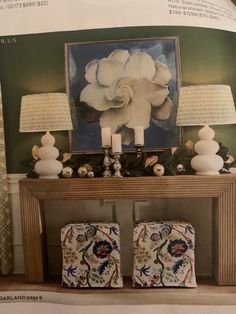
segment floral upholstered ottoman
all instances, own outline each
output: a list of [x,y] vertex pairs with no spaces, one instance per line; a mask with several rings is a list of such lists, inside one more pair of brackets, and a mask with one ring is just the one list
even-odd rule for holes
[[194,247],[195,243],[194,232],[192,225],[186,222],[170,221],[157,221],[155,222],[140,222],[135,225],[133,234],[134,254],[134,264],[132,280],[133,280],[133,287],[138,287],[142,288],[147,287],[197,287],[196,283],[194,261]]
[[111,288],[118,288],[123,286],[123,282],[121,274],[120,259],[120,231],[118,223],[108,222],[97,222],[95,223],[73,223],[65,225],[61,230],[62,262],[62,286],[72,288],[104,287]]

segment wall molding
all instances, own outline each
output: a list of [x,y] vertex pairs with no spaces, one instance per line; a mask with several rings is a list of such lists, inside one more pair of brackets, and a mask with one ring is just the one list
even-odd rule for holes
[[26,174],[16,173],[14,174],[7,174],[8,189],[8,193],[11,194],[19,194],[19,180],[20,180],[26,177]]
[[13,174],[7,174],[8,192],[8,196],[11,213],[12,228],[13,238],[13,274],[24,274],[24,265],[23,250],[21,230],[21,218],[20,207],[19,184],[19,180],[20,180],[26,177],[26,174],[18,173]]

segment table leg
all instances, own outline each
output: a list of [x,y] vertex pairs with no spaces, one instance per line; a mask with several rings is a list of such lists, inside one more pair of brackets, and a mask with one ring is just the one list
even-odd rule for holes
[[213,206],[213,255],[213,273],[215,278],[218,285],[236,285],[236,219],[235,188],[235,183],[230,184],[218,199],[214,199]]
[[45,271],[46,251],[45,227],[43,202],[40,201],[33,196],[25,187],[22,186],[20,187],[21,191],[21,210],[22,228],[22,232],[24,252],[25,274],[25,280],[28,282],[44,282]]

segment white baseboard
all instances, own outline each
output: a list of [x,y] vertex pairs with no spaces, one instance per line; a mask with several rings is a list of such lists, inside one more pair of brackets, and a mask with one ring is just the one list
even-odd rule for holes
[[8,186],[8,190],[9,204],[11,211],[11,218],[13,238],[13,274],[23,274],[24,272],[24,265],[23,250],[21,230],[21,216],[20,209],[19,186],[19,180],[26,177],[25,174],[8,174],[7,176]]

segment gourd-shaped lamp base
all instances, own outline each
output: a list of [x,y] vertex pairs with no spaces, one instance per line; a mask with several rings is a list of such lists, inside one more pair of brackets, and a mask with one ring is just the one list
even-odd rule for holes
[[57,160],[59,153],[58,149],[54,146],[55,142],[55,138],[51,135],[49,131],[47,131],[45,135],[41,138],[42,147],[40,147],[38,152],[38,156],[40,160],[36,162],[34,169],[37,174],[38,174],[40,179],[58,179],[58,175],[62,171],[63,167],[63,166],[61,162]]
[[219,170],[223,169],[224,161],[220,156],[216,154],[219,149],[219,144],[213,140],[215,135],[215,131],[206,124],[199,132],[199,136],[200,140],[195,144],[194,149],[197,155],[192,158],[191,163],[192,168],[196,171],[196,175],[219,175]]

